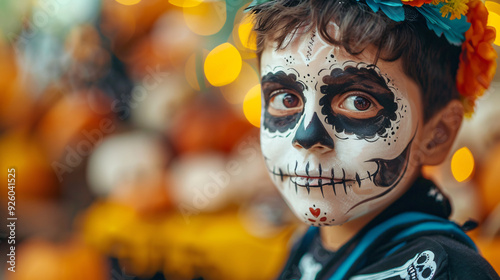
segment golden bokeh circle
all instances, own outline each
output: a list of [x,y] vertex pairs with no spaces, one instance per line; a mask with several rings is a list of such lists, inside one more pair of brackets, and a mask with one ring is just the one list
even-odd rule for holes
[[250,123],[256,127],[260,127],[261,109],[261,87],[259,83],[249,90],[245,97],[243,104],[243,111],[246,118]]
[[463,182],[470,177],[474,169],[474,158],[470,150],[466,147],[462,147],[453,154],[451,162],[451,170],[454,178],[459,182]]
[[220,87],[228,84],[236,80],[236,79],[240,73],[242,66],[242,59],[240,54],[238,50],[232,44],[228,43],[223,43],[212,50],[207,56],[204,65],[204,69],[205,75],[209,83],[214,86]]

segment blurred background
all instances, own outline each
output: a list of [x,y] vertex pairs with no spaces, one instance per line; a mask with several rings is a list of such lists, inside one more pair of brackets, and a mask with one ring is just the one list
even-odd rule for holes
[[[260,90],[255,53],[255,40],[249,15],[243,11],[250,3],[244,0],[26,0],[20,1],[0,0],[0,181],[5,182],[0,193],[0,220],[7,225],[10,218],[15,218],[15,232],[4,225],[0,227],[0,279],[195,279],[202,276],[206,279],[273,279],[285,261],[290,245],[305,229],[292,215],[269,180],[260,154],[258,130],[260,113]],[[500,81],[498,73],[491,88],[479,102],[475,115],[464,123],[458,139],[447,161],[440,166],[424,167],[424,174],[438,183],[451,198],[454,208],[453,219],[461,223],[471,218],[481,223],[480,227],[470,233],[487,259],[500,272],[500,109]],[[500,3],[486,1],[490,16],[489,24],[500,29]],[[15,168],[16,184],[10,195],[7,186],[7,169]],[[8,271],[12,257],[10,248],[15,245],[15,273]],[[9,196],[15,196],[15,206],[8,209]]]

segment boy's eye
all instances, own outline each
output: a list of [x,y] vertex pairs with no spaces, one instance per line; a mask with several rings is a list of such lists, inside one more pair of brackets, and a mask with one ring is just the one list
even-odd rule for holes
[[296,94],[291,92],[279,90],[272,94],[269,101],[269,105],[268,109],[270,114],[276,116],[282,116],[291,115],[300,112],[302,109],[302,99]]
[[356,92],[358,91],[336,96],[332,99],[332,109],[337,112],[353,118],[362,119],[368,118],[375,117],[379,111],[383,108],[372,95],[362,92]]
[[344,100],[343,104],[342,102],[342,107],[349,110],[356,111],[364,111],[368,110],[371,106],[372,104],[370,100],[361,96],[353,95],[355,96],[350,96]]

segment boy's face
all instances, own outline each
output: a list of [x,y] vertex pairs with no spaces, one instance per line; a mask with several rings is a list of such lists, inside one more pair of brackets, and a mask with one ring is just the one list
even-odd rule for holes
[[419,86],[404,74],[399,60],[392,62],[378,61],[377,66],[371,65],[375,59],[376,50],[368,49],[356,57],[348,54],[344,49],[325,42],[314,30],[305,34],[295,35],[284,49],[278,51],[272,46],[267,47],[262,54],[261,62],[263,113],[261,123],[261,140],[262,150],[270,176],[295,214],[306,223],[317,226],[341,224],[372,211],[379,211],[389,205],[407,190],[417,175],[419,166],[411,160],[416,157],[423,124],[423,118]]

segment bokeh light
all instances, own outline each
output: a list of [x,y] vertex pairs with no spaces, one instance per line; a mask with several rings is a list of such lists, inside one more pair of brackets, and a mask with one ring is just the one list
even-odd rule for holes
[[140,2],[142,1],[140,0],[115,0],[119,3],[123,5],[134,5],[139,3]]
[[193,7],[198,6],[201,2],[202,4],[203,0],[168,0],[169,3],[176,6],[181,7]]
[[253,30],[252,17],[250,16],[246,16],[239,25],[238,28],[238,33],[240,41],[244,47],[249,48],[247,49],[255,50],[257,49],[256,40],[256,34]]
[[[500,30],[500,4],[497,3],[492,1],[486,1],[485,4],[489,12],[487,25],[490,26],[494,27],[498,30]],[[497,33],[497,35],[495,39],[494,44],[500,46],[500,37]]]
[[228,43],[224,43],[214,48],[206,58],[204,65],[204,69],[205,75],[208,81],[211,85],[220,87],[228,84],[232,82],[237,78],[240,73],[242,66],[242,60],[241,56],[239,52],[232,44]]
[[251,65],[246,62],[243,62],[240,74],[235,81],[225,86],[220,88],[222,94],[226,101],[232,104],[242,104],[246,94],[255,84],[259,83],[258,75],[255,69]]
[[207,1],[193,7],[183,7],[184,19],[186,24],[191,30],[197,34],[206,36],[215,34],[223,27],[226,21],[226,6],[225,2],[221,1]]
[[[246,4],[236,12],[230,37],[227,41],[234,44],[239,51],[241,55],[243,60],[248,60],[249,64],[256,65],[256,51],[255,53],[256,45],[256,39],[255,32],[252,32],[252,28],[251,23],[253,20],[253,16],[249,14],[247,10],[248,6]],[[252,48],[252,46],[255,42],[255,44]]]
[[261,106],[261,87],[259,83],[249,90],[244,99],[243,108],[244,114],[248,121],[253,125],[260,128]]
[[462,147],[454,153],[451,163],[451,167],[452,173],[454,177],[458,182],[462,182],[469,178],[472,173],[474,169],[474,158],[470,150],[466,147]]

